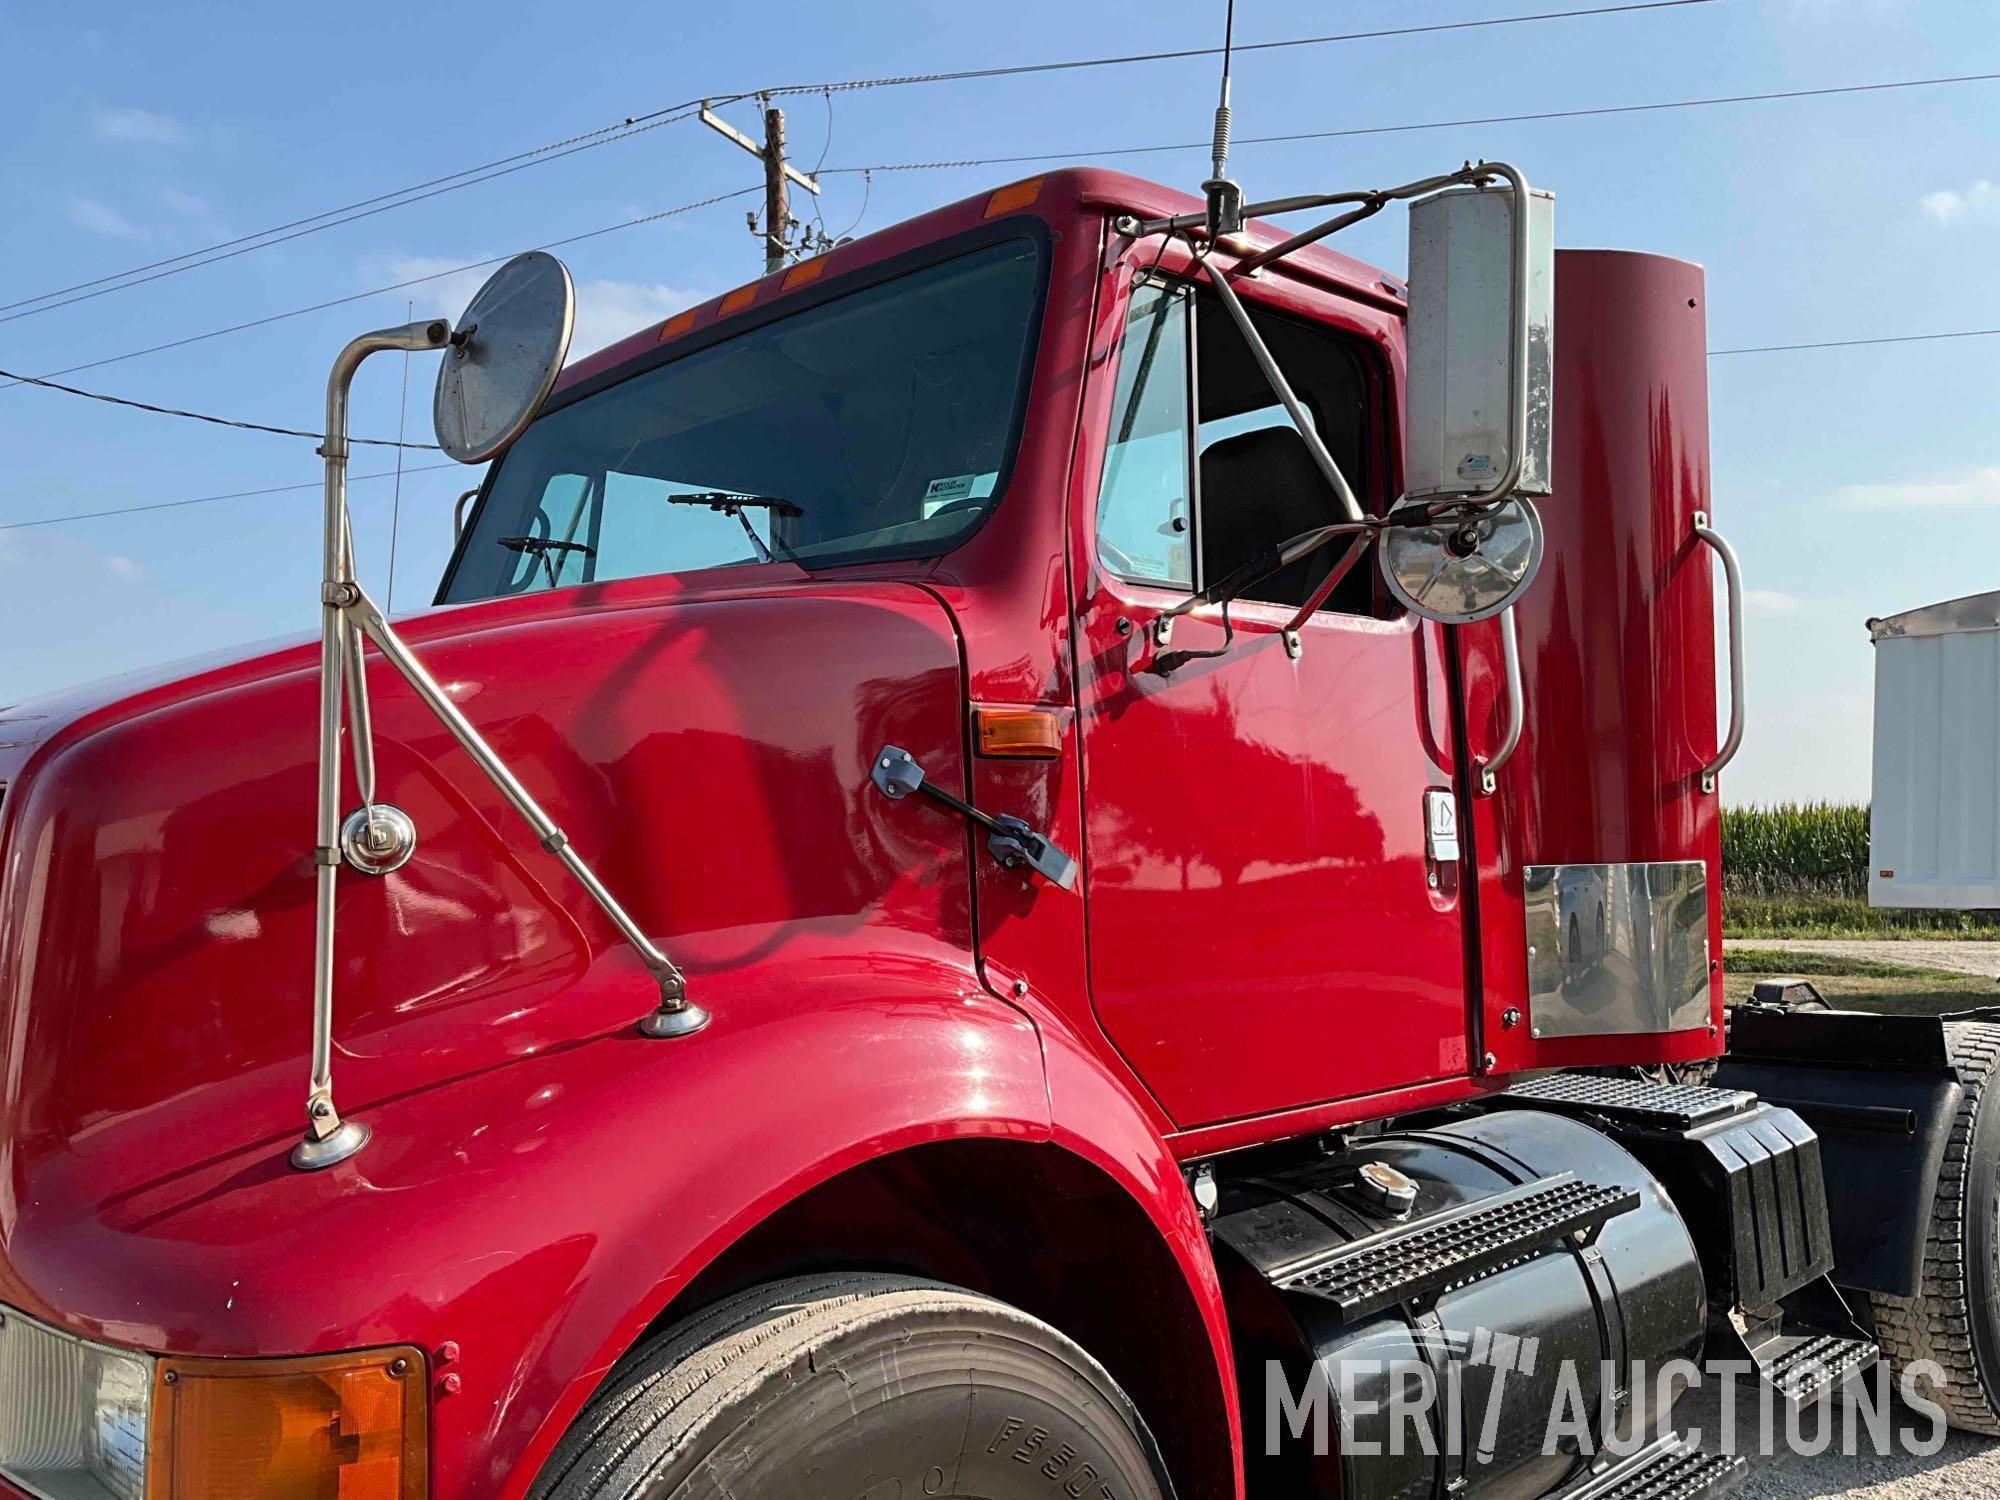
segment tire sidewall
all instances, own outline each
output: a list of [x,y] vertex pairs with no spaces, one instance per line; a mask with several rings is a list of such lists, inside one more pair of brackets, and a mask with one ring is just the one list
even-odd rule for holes
[[2000,1086],[2000,1075],[1982,1080],[1968,1152],[1961,1223],[1966,1312],[1979,1386],[1989,1408],[2000,1417]]
[[[985,1321],[971,1305],[849,1328],[771,1371],[761,1394],[721,1419],[705,1440],[694,1445],[652,1493],[675,1500],[719,1493],[763,1497],[788,1493],[793,1465],[808,1461],[817,1473],[845,1473],[853,1493],[873,1495],[893,1479],[901,1483],[885,1491],[909,1497],[962,1494],[1077,1500],[1173,1495],[1157,1446],[1121,1391],[1080,1348],[1034,1339],[1023,1326]],[[895,1404],[950,1391],[955,1415],[948,1430],[912,1426]],[[758,1457],[735,1470],[719,1492],[708,1487],[722,1475],[710,1467],[718,1450],[739,1449],[745,1434],[760,1427],[768,1433]],[[855,1469],[848,1423],[868,1439],[866,1465]],[[829,1437],[844,1439],[829,1452],[818,1444]],[[823,1405],[839,1383],[832,1413]]]

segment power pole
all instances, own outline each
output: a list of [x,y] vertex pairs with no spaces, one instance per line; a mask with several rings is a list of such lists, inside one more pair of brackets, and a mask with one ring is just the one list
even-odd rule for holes
[[700,110],[700,120],[762,162],[765,179],[765,205],[762,230],[758,230],[755,213],[750,216],[752,230],[764,241],[766,273],[782,268],[791,249],[788,183],[796,183],[817,196],[821,189],[815,178],[792,167],[786,159],[784,111],[771,105],[767,96],[760,96],[764,105],[764,140],[762,145],[715,115],[704,100]]
[[764,111],[765,139],[762,157],[765,167],[766,187],[765,200],[766,274],[783,267],[789,243],[790,224],[787,180],[785,174],[785,121],[782,109],[767,105]]

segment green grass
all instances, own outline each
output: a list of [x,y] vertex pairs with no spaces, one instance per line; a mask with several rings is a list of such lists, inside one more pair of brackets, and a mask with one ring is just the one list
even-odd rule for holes
[[1732,945],[1726,950],[1725,967],[1727,971],[1752,977],[1781,976],[1867,978],[1917,978],[1950,981],[1970,979],[1993,989],[1993,980],[1952,970],[1916,967],[1837,955],[1750,948]]
[[1725,1003],[1734,1004],[1750,999],[1758,979],[1774,976],[1808,979],[1825,1000],[1837,1008],[1905,1014],[1941,1014],[2000,1004],[2000,989],[1990,977],[1825,954],[1749,949],[1732,944],[1724,955]]
[[1797,894],[1785,897],[1746,895],[1733,892],[1725,869],[1723,910],[1725,935],[1734,938],[1864,938],[1880,940],[1954,938],[2000,940],[2000,913],[1872,909],[1861,899]]
[[1723,809],[1721,826],[1724,930],[1729,937],[1859,937],[1889,939],[1903,937],[2000,939],[2000,912],[1871,909],[1867,904],[1869,809],[1859,804],[1787,803],[1763,807]]
[[[1803,964],[1792,964],[1786,972],[1809,980],[1827,1002],[1837,1008],[1905,1014],[1943,1014],[2000,1004],[2000,991],[1989,978],[1940,971],[1900,970],[1894,977],[1798,973]],[[1743,970],[1736,954],[1725,958],[1725,1001],[1733,1005],[1749,999],[1759,975]]]

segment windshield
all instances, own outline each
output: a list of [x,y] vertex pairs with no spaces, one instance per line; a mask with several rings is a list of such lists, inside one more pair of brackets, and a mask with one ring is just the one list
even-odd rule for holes
[[993,502],[1009,457],[1032,351],[1039,287],[1037,242],[1023,237],[984,248],[779,319],[605,388],[541,416],[501,460],[441,594],[446,603],[604,580],[789,558],[808,565],[942,554],[975,529]]

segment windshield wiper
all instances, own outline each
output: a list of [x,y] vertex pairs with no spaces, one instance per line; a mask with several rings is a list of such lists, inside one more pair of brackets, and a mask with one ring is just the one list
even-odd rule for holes
[[594,555],[595,549],[589,545],[573,542],[527,536],[504,536],[497,539],[500,545],[508,550],[534,557],[541,561],[546,571],[551,589],[559,586],[557,565],[552,559],[553,554],[563,554],[565,562],[568,553],[579,553],[587,558]]
[[[773,560],[772,550],[756,533],[744,511],[754,508],[765,509],[775,517],[800,518],[806,513],[799,505],[780,497],[728,491],[697,491],[664,496],[668,503],[702,505],[735,519],[751,543],[757,562],[768,563]],[[789,559],[793,556],[789,549],[778,543]]]

